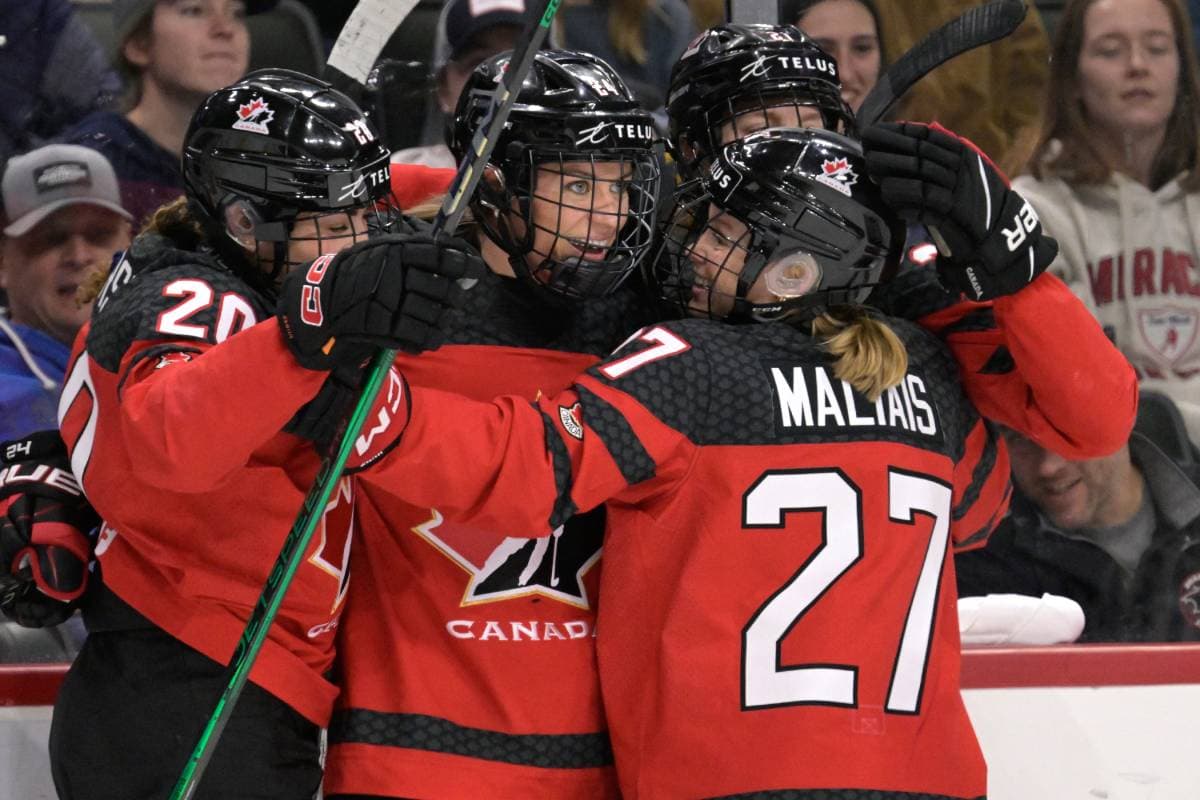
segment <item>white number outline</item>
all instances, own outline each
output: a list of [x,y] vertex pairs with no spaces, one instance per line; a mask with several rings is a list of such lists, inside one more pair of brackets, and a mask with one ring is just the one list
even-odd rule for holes
[[685,352],[691,349],[690,343],[673,333],[661,327],[656,326],[647,330],[639,331],[628,338],[617,350],[636,339],[654,345],[654,346],[602,366],[600,370],[606,377],[615,380],[649,363]]
[[[178,279],[166,285],[161,292],[166,297],[186,297],[183,301],[160,313],[156,321],[155,330],[160,333],[188,338],[205,339],[208,333],[208,326],[185,323],[184,320],[212,306],[214,302],[214,291],[207,282],[196,279]],[[217,329],[214,341],[219,344],[231,335],[254,325],[257,319],[252,307],[241,295],[227,291],[219,300]]]
[[192,279],[179,279],[168,284],[161,290],[164,297],[188,297],[183,301],[160,313],[156,321],[155,329],[160,333],[195,338],[206,338],[208,326],[182,323],[180,320],[188,318],[212,305],[214,293],[212,287],[203,281]]
[[[810,470],[773,470],[764,472],[744,494],[742,524],[746,529],[784,529],[788,512],[822,512],[822,542],[794,575],[761,604],[742,631],[741,709],[756,710],[795,705],[857,707],[858,666],[842,664],[781,664],[781,642],[822,595],[863,557],[861,490],[839,469],[814,469]],[[921,569],[910,602],[889,685],[886,712],[901,714],[919,714],[946,551],[949,544],[952,486],[926,475],[889,468],[889,520],[914,525],[914,511],[934,518]]]

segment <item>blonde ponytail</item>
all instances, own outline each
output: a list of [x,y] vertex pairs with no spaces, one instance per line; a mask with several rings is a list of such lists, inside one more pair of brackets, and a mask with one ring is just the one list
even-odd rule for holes
[[904,344],[890,327],[868,315],[864,308],[846,307],[828,311],[812,321],[812,335],[822,339],[825,347],[835,357],[834,374],[838,378],[845,381],[873,403],[887,389],[899,384],[907,371],[908,357]]

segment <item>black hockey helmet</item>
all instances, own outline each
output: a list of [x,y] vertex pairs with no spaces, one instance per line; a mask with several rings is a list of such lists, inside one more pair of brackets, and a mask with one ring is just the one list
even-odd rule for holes
[[[652,246],[659,168],[653,148],[657,135],[651,115],[640,108],[628,87],[608,64],[587,52],[538,51],[489,160],[492,181],[484,177],[470,204],[486,235],[506,252],[517,276],[559,298],[577,299],[610,294],[636,268]],[[512,54],[502,53],[478,64],[462,91],[448,135],[449,148],[460,161],[468,151],[475,130],[483,121]]]
[[[891,278],[903,249],[905,227],[883,202],[875,184],[868,179],[859,142],[823,129],[776,128],[755,133],[720,148],[703,176],[683,186],[652,276],[662,296],[686,314],[743,321],[789,318],[805,323],[832,306],[860,304],[874,286]],[[751,292],[761,275],[763,282]]]
[[[795,109],[793,119],[813,110],[826,130],[853,135],[855,130],[853,113],[841,97],[841,86],[836,61],[794,25],[730,24],[710,28],[692,41],[672,69],[667,106],[672,151],[687,177],[695,177],[702,165],[726,140],[779,124],[771,122],[770,109]],[[722,130],[730,125],[729,135],[722,138]]]
[[[369,126],[359,105],[324,81],[285,69],[264,69],[250,73],[240,81],[209,96],[194,114],[184,141],[182,167],[185,192],[194,215],[200,219],[213,245],[231,265],[254,267],[246,276],[253,282],[261,273],[271,286],[287,263],[287,248],[297,216],[303,213],[332,214],[373,206],[390,196],[389,152]],[[274,243],[274,262],[268,275],[245,252],[246,240]],[[229,229],[226,211],[237,203],[251,226],[238,237]]]

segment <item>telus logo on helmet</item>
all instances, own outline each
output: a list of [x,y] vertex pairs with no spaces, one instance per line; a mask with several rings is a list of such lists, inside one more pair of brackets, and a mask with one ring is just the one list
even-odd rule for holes
[[578,137],[575,141],[575,146],[581,146],[587,144],[599,145],[608,141],[611,136],[627,146],[646,146],[653,140],[654,134],[653,126],[645,124],[631,123],[619,123],[608,121],[602,121],[591,127],[578,131]]
[[815,74],[820,77],[828,77],[834,80],[838,78],[836,63],[828,59],[799,56],[784,56],[759,54],[754,61],[742,68],[739,81],[744,82],[750,78],[768,77],[776,61],[787,76],[799,78],[811,77]]
[[324,321],[320,295],[320,284],[327,273],[327,269],[334,257],[333,253],[317,257],[309,267],[305,276],[305,283],[301,291],[301,319],[305,324],[320,328]]
[[379,169],[364,173],[348,184],[340,192],[337,202],[343,202],[351,199],[368,196],[368,190],[367,184],[369,180],[371,191],[383,184],[387,184],[390,180],[390,172],[388,167],[383,167]]

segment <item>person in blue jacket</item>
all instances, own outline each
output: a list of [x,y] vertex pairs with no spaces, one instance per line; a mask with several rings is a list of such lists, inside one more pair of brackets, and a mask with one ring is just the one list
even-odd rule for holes
[[60,385],[75,334],[89,316],[92,305],[76,303],[76,292],[89,276],[108,267],[115,252],[124,249],[130,241],[130,214],[121,206],[118,185],[112,166],[99,152],[79,146],[55,144],[10,159],[3,175],[2,186],[5,220],[3,245],[0,249],[0,286],[7,298],[0,317],[0,441],[16,438],[37,430],[57,427],[57,404]]

